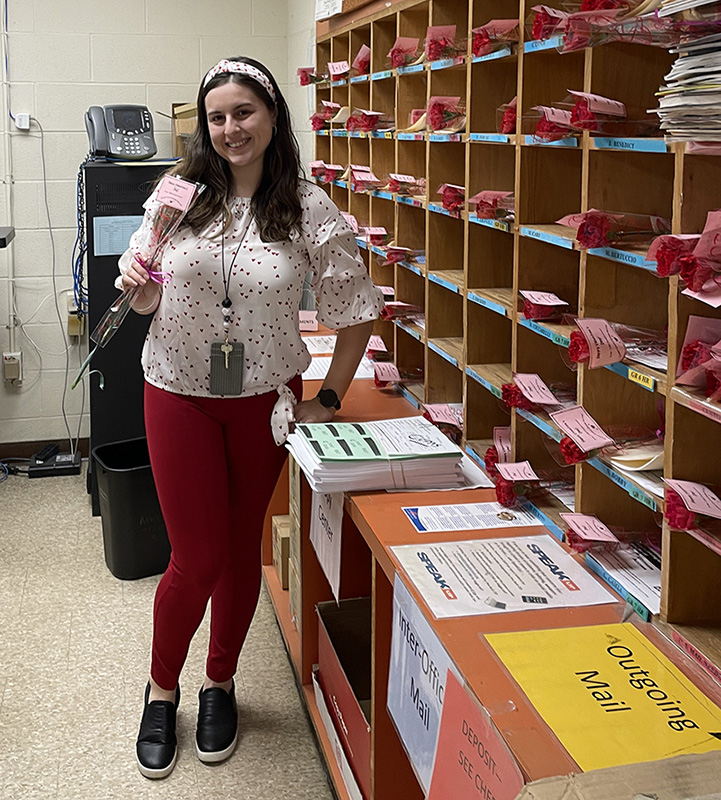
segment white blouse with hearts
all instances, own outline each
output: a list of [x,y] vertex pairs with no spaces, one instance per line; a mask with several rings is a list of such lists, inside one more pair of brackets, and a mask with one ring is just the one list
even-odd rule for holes
[[[249,220],[250,199],[237,197],[233,202],[234,222],[225,235],[225,275],[241,242],[229,282],[229,296],[232,301],[230,339],[244,344],[243,397],[278,389],[307,368],[312,360],[299,333],[299,309],[305,276],[311,270],[313,288],[318,299],[318,321],[335,330],[378,318],[383,305],[382,293],[374,286],[357,248],[353,232],[333,202],[321,188],[302,181],[300,194],[303,208],[302,233],[290,242],[263,243],[255,223]],[[216,221],[197,237],[186,226],[176,234],[164,252],[161,270],[170,277],[162,288],[160,303],[151,322],[142,355],[142,360],[146,381],[159,388],[185,395],[209,396],[209,360],[211,343],[224,340],[221,302],[225,295],[221,264],[220,224]],[[119,260],[121,274],[131,264],[133,247],[140,240],[158,205],[151,195],[141,228],[131,237],[129,249]]]

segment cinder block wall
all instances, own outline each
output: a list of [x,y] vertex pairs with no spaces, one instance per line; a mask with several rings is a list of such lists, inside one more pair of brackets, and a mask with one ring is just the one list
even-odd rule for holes
[[[310,0],[125,0],[120,4],[104,0],[76,0],[71,4],[57,0],[10,0],[8,24],[10,103],[12,113],[32,113],[44,130],[44,142],[38,124],[33,121],[30,133],[17,131],[11,119],[0,125],[0,134],[9,136],[12,164],[6,164],[0,147],[4,179],[14,178],[12,210],[0,190],[0,226],[13,221],[17,233],[13,247],[17,313],[24,329],[18,329],[16,346],[23,351],[25,379],[21,388],[0,382],[0,443],[63,439],[66,435],[61,413],[62,394],[67,385],[66,407],[72,433],[88,436],[88,409],[79,390],[68,391],[81,357],[78,345],[70,344],[70,374],[66,377],[64,346],[53,298],[51,245],[45,206],[42,163],[43,144],[47,176],[47,196],[55,248],[56,286],[59,293],[71,288],[71,255],[76,236],[76,175],[88,149],[83,116],[88,106],[115,103],[145,103],[153,114],[160,157],[171,156],[170,122],[159,113],[169,113],[173,102],[194,101],[199,81],[206,70],[224,56],[245,54],[263,61],[272,70],[291,105],[305,159],[310,158],[309,93],[296,84],[295,69],[308,63],[314,29],[314,3]],[[8,348],[8,253],[0,250],[0,347]],[[63,321],[66,307],[64,293],[59,298]]]

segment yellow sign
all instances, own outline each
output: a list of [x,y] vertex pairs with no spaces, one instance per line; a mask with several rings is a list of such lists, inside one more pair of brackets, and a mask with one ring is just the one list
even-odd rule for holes
[[652,377],[632,369],[628,369],[628,373],[630,380],[639,384],[651,390],[655,390],[655,381]]
[[676,755],[721,750],[721,709],[704,695],[650,642],[631,623],[487,635],[487,640],[543,718],[583,771],[660,759]]

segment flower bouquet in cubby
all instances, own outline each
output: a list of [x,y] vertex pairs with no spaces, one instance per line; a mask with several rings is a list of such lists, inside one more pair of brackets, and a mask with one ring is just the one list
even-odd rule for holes
[[670,234],[660,236],[654,239],[646,255],[646,260],[656,262],[655,273],[660,277],[668,277],[681,273],[682,257],[692,254],[694,249],[701,238],[701,234]]
[[[703,295],[711,293],[717,294],[721,281],[721,210],[708,212],[703,231],[695,242],[691,239],[674,242],[673,246],[684,250],[672,263],[669,274],[679,273],[688,290],[695,293],[698,298],[703,300]],[[721,304],[711,303],[716,306]]]
[[310,118],[312,130],[315,131],[326,129],[329,127],[331,121],[338,113],[341,109],[340,104],[325,100],[321,101],[321,109],[313,114]]
[[664,505],[664,519],[673,530],[688,531],[693,536],[711,544],[718,551],[721,541],[721,488],[717,485],[674,479],[664,479],[666,486]]
[[411,65],[419,60],[419,54],[418,50],[419,42],[419,38],[405,37],[398,37],[388,54],[389,64],[392,68],[397,68]]
[[508,222],[512,222],[515,217],[515,197],[513,191],[504,191],[484,190],[474,195],[468,200],[469,206],[475,207],[472,213],[479,219],[493,219]]
[[327,184],[332,182],[338,180],[344,171],[343,166],[338,164],[326,164],[322,177],[322,181]]
[[297,70],[297,74],[299,78],[300,86],[306,86],[317,83],[320,83],[328,80],[328,75],[324,74],[318,74],[315,67],[299,67]]
[[380,189],[383,185],[383,181],[379,180],[367,167],[363,169],[350,169],[350,182],[351,190],[357,193],[371,191],[376,189]]
[[398,368],[394,362],[391,354],[388,358],[372,358],[374,369],[374,384],[376,388],[383,389],[387,388],[391,386],[402,385],[409,383],[422,383],[424,379],[424,371],[422,367],[408,367]]
[[709,399],[719,400],[719,376],[721,372],[721,320],[693,315],[688,318],[685,335],[676,370],[675,384],[700,389]]
[[389,320],[404,319],[412,319],[425,314],[424,309],[417,305],[400,301],[392,301],[386,303],[380,314],[381,319]]
[[529,38],[535,40],[543,40],[551,38],[563,32],[563,27],[569,15],[567,12],[544,5],[536,5],[531,8],[531,12],[527,18],[525,25]]
[[443,208],[451,212],[459,212],[464,209],[465,201],[465,187],[463,186],[444,183],[437,189],[436,194],[441,195]]
[[425,195],[426,191],[426,182],[425,178],[417,178],[411,175],[395,173],[390,173],[388,183],[386,187],[388,191],[404,196],[412,196]]
[[429,26],[427,30],[426,37],[424,43],[424,50],[427,60],[431,62],[455,57],[465,55],[467,51],[467,41],[464,39],[456,39],[456,25],[444,25],[442,26]]
[[507,410],[513,408],[533,412],[544,410],[572,407],[576,402],[576,385],[557,382],[546,385],[538,375],[531,373],[515,373],[511,383],[501,384],[501,401]]
[[432,96],[429,101],[426,117],[426,126],[431,132],[448,133],[457,133],[463,131],[466,123],[465,106],[461,102],[460,97],[440,96]]
[[390,131],[394,129],[394,119],[383,112],[361,109],[354,109],[353,113],[347,119],[345,125],[348,131],[359,130],[366,133],[377,130]]
[[472,56],[477,57],[484,56],[501,50],[508,45],[519,41],[519,24],[518,19],[494,19],[478,27],[472,29]]
[[525,318],[531,320],[560,321],[567,312],[569,304],[555,294],[550,292],[530,290],[518,290],[522,300],[522,306],[521,310]]
[[423,416],[441,430],[444,435],[456,444],[460,444],[463,436],[463,403],[448,403],[446,404],[424,404],[423,409]]
[[573,126],[571,120],[571,111],[553,106],[539,106],[532,107],[521,119],[521,132],[532,135],[538,142],[550,142],[557,141],[578,135],[578,131]]
[[631,530],[615,525],[606,525],[594,515],[571,513],[559,514],[568,527],[565,538],[570,547],[578,553],[595,552],[613,552],[626,549],[635,550],[635,545],[641,545],[645,556],[660,569],[661,563],[661,537],[659,529],[647,530]]
[[381,262],[381,266],[388,266],[393,264],[402,262],[409,263],[415,263],[425,255],[425,251],[421,250],[416,250],[392,244],[384,248],[385,259]]
[[661,428],[655,431],[645,426],[632,426],[606,425],[601,431],[608,436],[610,443],[587,450],[577,444],[571,436],[565,434],[558,442],[548,436],[542,438],[549,453],[560,466],[570,466],[594,458],[600,458],[617,468],[638,472],[663,470],[664,444]]
[[496,113],[496,128],[498,133],[509,135],[516,133],[517,127],[517,97],[514,97],[511,101],[498,107]]
[[315,160],[313,161],[307,162],[311,172],[311,177],[321,180],[324,178],[326,166],[324,160]]
[[643,111],[633,111],[630,118],[626,105],[620,101],[590,93],[571,90],[564,101],[556,104],[562,108],[571,110],[571,125],[578,130],[585,130],[592,134],[619,137],[650,137],[660,135],[660,126],[657,120],[645,116]]
[[[561,352],[567,353],[573,368],[579,364],[585,364],[591,369],[598,368],[627,359],[665,372],[667,368],[667,335],[665,331],[636,327],[600,319],[587,318],[574,320],[579,330],[571,331],[569,348]],[[564,318],[564,322],[570,323],[570,319]]]
[[670,233],[672,224],[669,219],[654,215],[604,211],[591,208],[588,212],[568,215],[556,221],[556,223],[576,229],[576,241],[582,249],[591,249],[605,247],[631,247],[646,243],[657,236]]
[[392,238],[392,234],[388,233],[384,227],[378,226],[373,227],[362,227],[359,229],[360,237],[370,245],[377,247],[384,247],[390,244]]
[[572,492],[574,487],[573,473],[566,470],[542,470],[533,468],[528,461],[504,463],[499,462],[495,464],[495,487],[496,499],[499,504],[507,508],[513,508],[525,500],[537,503],[540,499],[560,493]]
[[365,75],[369,74],[371,57],[371,51],[368,45],[362,44],[351,65],[352,69],[355,70],[356,75]]

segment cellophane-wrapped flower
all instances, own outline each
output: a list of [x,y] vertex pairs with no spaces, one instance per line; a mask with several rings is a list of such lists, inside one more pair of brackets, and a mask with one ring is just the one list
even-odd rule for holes
[[505,46],[510,42],[517,42],[519,38],[518,19],[499,19],[492,20],[484,25],[472,29],[472,55],[476,57],[487,55]]
[[445,97],[435,96],[430,99],[427,112],[427,120],[430,130],[435,131],[442,131],[446,129],[459,127],[461,121],[465,114],[462,104],[460,102],[460,97]]
[[489,477],[494,480],[500,477],[496,466],[499,461],[499,455],[496,447],[493,445],[486,449],[484,456],[484,460],[485,470]]
[[700,340],[695,340],[683,346],[681,357],[681,371],[685,372],[707,362],[712,356],[711,349],[711,345]]
[[590,357],[590,352],[588,343],[586,339],[580,331],[572,331],[570,335],[570,342],[568,350],[570,359],[575,363],[584,363],[588,361]]
[[535,408],[534,404],[526,398],[518,386],[513,383],[502,384],[501,391],[502,393],[501,398],[503,403],[510,408],[514,408],[531,411]]
[[385,303],[380,315],[382,319],[389,320],[402,319],[425,313],[423,308],[416,305],[399,301],[393,301]]
[[550,38],[554,35],[561,31],[563,23],[568,17],[567,13],[544,5],[534,6],[531,10],[533,15],[530,24],[530,35],[533,40],[542,40]]
[[721,268],[721,263],[712,261],[706,258],[698,257],[692,252],[683,255],[679,257],[678,261],[680,268],[680,275],[687,288],[695,292],[701,292],[706,284]]
[[495,485],[495,489],[497,501],[500,505],[510,508],[515,506],[518,500],[518,495],[516,491],[514,482],[509,481],[499,475],[498,476]]
[[405,66],[417,60],[419,39],[410,37],[398,37],[393,46],[387,55],[391,67],[396,68]]
[[589,249],[613,246],[635,245],[661,235],[670,233],[671,224],[669,219],[653,215],[603,211],[594,208],[585,213],[568,215],[556,221],[560,224],[576,228],[576,239],[582,248]]
[[681,273],[681,257],[692,253],[701,235],[686,235],[682,236],[670,235],[662,235],[653,240],[646,257],[648,261],[656,261],[656,273],[662,278]]
[[705,376],[706,380],[704,389],[704,393],[707,398],[711,400],[718,401],[721,396],[721,363],[716,366],[705,369]]
[[425,49],[426,55],[429,61],[435,61],[448,58],[452,58],[457,55],[459,48],[456,42],[456,25],[450,25],[448,26],[430,26],[427,31],[425,42]]
[[[661,356],[667,355],[667,336],[664,331],[634,327],[619,323],[607,322],[626,347],[627,357],[633,360],[635,356],[643,353]],[[587,363],[590,359],[590,348],[584,334],[581,330],[573,330],[570,335],[570,343],[568,349],[569,358],[574,363]]]
[[465,187],[448,184],[443,184],[436,193],[441,194],[443,208],[449,211],[454,212],[462,210],[465,203]]
[[312,130],[317,131],[325,129],[327,125],[329,118],[328,116],[320,112],[316,112],[310,118]]
[[534,303],[527,299],[524,299],[522,313],[526,319],[535,320],[547,320],[560,319],[563,315],[563,310],[564,306],[552,305],[547,305]]
[[478,193],[469,199],[469,205],[475,205],[475,216],[482,219],[494,219],[512,221],[515,216],[515,198],[513,192],[487,190]]
[[502,116],[499,133],[508,135],[516,133],[517,123],[517,108],[516,97],[514,101],[502,108]]
[[589,453],[584,451],[576,445],[570,437],[565,436],[560,441],[560,450],[566,464],[575,464],[587,460],[589,456]]
[[537,139],[541,141],[557,141],[572,136],[576,133],[571,125],[571,111],[548,106],[535,106],[532,110],[523,120],[523,128],[525,132],[529,132]]
[[664,516],[671,528],[678,530],[690,530],[696,527],[696,514],[687,509],[678,493],[674,490],[667,486],[665,496],[665,501]]
[[472,31],[473,35],[472,44],[472,53],[474,57],[479,57],[493,52],[493,42],[486,28],[480,27]]

